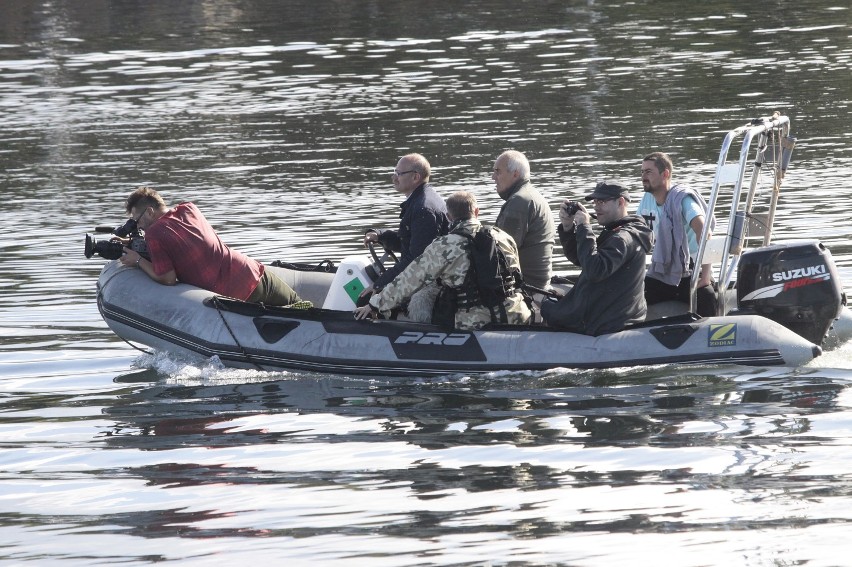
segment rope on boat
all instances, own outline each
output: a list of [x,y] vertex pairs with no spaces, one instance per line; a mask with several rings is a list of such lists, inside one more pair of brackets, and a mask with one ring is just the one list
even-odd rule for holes
[[321,261],[316,265],[301,263],[291,263],[280,260],[273,261],[270,265],[272,266],[300,271],[326,272],[327,273],[333,272],[337,269],[335,265],[329,258]]
[[258,363],[254,361],[238,340],[235,334],[226,320],[222,312],[223,309],[227,311],[227,307],[221,303],[219,296],[213,296],[210,300],[210,302],[215,308],[226,328],[245,359],[256,367],[258,371],[263,371],[263,369]]

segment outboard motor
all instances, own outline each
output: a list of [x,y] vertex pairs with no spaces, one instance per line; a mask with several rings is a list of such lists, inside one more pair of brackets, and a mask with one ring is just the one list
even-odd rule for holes
[[738,313],[749,313],[763,316],[781,324],[817,345],[821,344],[834,320],[839,316],[843,301],[841,285],[831,254],[820,241],[800,240],[766,246],[743,253],[739,262],[737,284]]

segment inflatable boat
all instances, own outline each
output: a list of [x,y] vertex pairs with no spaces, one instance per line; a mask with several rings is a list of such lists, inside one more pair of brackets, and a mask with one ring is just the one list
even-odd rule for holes
[[[821,354],[825,338],[832,332],[835,345],[852,336],[852,316],[843,306],[842,288],[830,252],[818,241],[769,242],[778,191],[773,191],[765,213],[756,212],[755,190],[760,169],[771,164],[778,187],[792,147],[788,119],[779,115],[754,121],[728,134],[723,148],[709,201],[714,208],[722,188],[733,189],[727,228],[716,213],[718,237],[701,236],[699,260],[714,263],[722,299],[718,316],[700,318],[685,304],[653,306],[647,321],[615,333],[591,337],[534,324],[525,326],[493,325],[472,332],[401,320],[355,320],[353,312],[358,294],[374,281],[384,264],[377,254],[347,257],[339,263],[295,264],[276,262],[267,266],[315,306],[307,309],[269,307],[226,298],[188,285],[161,286],[142,272],[113,261],[105,265],[98,282],[97,304],[106,323],[120,338],[172,353],[217,358],[227,366],[268,370],[289,369],[352,375],[419,376],[569,368],[600,368],[669,364],[739,364],[761,366],[802,366]],[[731,139],[745,134],[739,162],[730,165],[726,160]],[[567,287],[563,280],[555,280],[554,288]],[[761,239],[757,246],[746,246],[755,239]],[[750,158],[753,141],[758,148]]]

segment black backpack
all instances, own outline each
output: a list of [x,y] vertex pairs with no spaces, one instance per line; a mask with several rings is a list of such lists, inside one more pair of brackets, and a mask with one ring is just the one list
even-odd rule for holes
[[467,238],[469,242],[468,251],[470,259],[470,268],[461,287],[456,289],[443,287],[435,304],[432,323],[453,327],[455,314],[458,309],[481,305],[489,309],[493,323],[507,323],[508,319],[504,304],[506,299],[523,285],[520,271],[510,269],[505,254],[498,244],[491,227],[483,227],[474,236],[463,232],[458,234]]
[[505,254],[498,244],[491,227],[482,227],[474,236],[464,234],[470,241],[471,272],[469,273],[478,291],[479,302],[490,309],[501,306],[507,297],[514,292],[516,284],[516,273],[509,269]]

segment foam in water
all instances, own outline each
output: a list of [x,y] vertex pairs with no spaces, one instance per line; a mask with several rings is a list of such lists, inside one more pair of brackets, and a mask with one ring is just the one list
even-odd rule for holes
[[159,351],[141,355],[134,361],[133,366],[139,368],[145,368],[153,370],[163,377],[165,383],[183,385],[211,385],[252,383],[278,380],[294,376],[288,372],[271,372],[253,369],[237,369],[225,367],[218,356],[204,359],[200,358],[182,357]]

